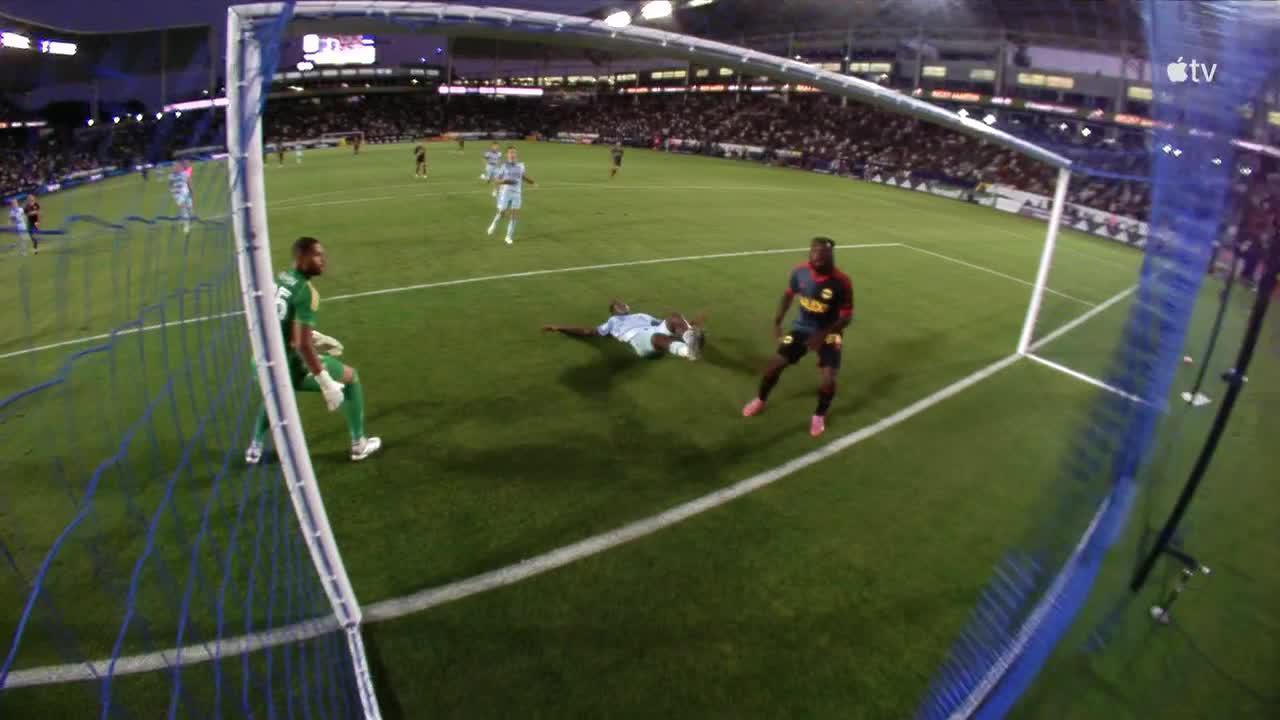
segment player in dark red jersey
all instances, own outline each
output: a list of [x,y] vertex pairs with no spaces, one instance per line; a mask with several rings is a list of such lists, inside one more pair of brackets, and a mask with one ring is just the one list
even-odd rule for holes
[[[764,411],[769,395],[786,367],[795,363],[810,351],[817,352],[821,377],[817,408],[811,421],[810,434],[819,438],[825,431],[825,419],[836,390],[836,378],[841,362],[842,334],[853,318],[853,290],[849,277],[834,266],[834,241],[825,237],[815,237],[811,244],[808,262],[794,269],[774,321],[774,333],[780,340],[777,354],[764,373],[757,396],[743,408],[743,416],[750,417]],[[798,295],[800,308],[789,332],[783,335],[782,322],[793,301]]]
[[33,248],[33,254],[38,254],[40,212],[41,208],[39,203],[34,194],[27,196],[25,205],[23,209],[27,220],[27,225]]

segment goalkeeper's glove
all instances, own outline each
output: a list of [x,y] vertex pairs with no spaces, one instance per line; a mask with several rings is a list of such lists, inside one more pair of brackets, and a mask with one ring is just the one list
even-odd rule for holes
[[342,384],[335,382],[327,371],[324,371],[315,376],[326,404],[329,411],[334,411],[341,405],[344,399]]
[[312,331],[312,338],[313,345],[317,353],[324,354],[334,357],[338,357],[342,355],[343,349],[343,345],[336,339],[318,332]]

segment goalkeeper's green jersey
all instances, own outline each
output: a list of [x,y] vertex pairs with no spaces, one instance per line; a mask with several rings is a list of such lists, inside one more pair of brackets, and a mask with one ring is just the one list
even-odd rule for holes
[[320,298],[318,293],[307,277],[295,268],[279,273],[277,278],[276,301],[276,308],[288,357],[291,365],[295,364],[302,365],[302,358],[290,345],[295,322],[315,329]]

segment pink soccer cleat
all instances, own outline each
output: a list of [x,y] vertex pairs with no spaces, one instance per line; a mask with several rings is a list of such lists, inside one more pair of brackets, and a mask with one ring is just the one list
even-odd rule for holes
[[819,437],[825,433],[825,417],[820,415],[814,415],[811,420],[810,431],[811,436],[815,438]]
[[745,405],[742,410],[742,415],[745,417],[752,417],[762,412],[765,408],[765,402],[759,398],[755,398]]

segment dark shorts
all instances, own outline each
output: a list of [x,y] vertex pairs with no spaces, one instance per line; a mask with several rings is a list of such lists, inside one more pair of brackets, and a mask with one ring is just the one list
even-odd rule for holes
[[[809,352],[808,343],[811,336],[811,331],[800,329],[792,329],[782,338],[778,347],[778,354],[787,359],[789,364],[795,364]],[[818,367],[825,368],[839,369],[841,364],[842,346],[842,335],[835,333],[826,336],[823,344],[818,351]]]
[[622,163],[622,157],[615,157],[612,161],[614,167],[621,167]]

